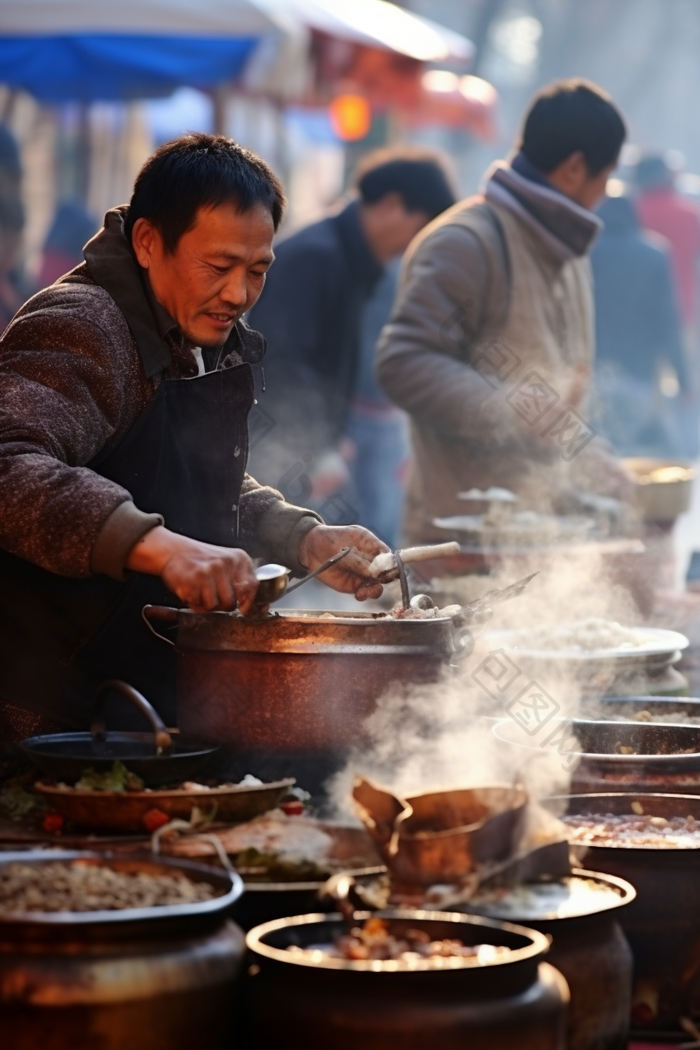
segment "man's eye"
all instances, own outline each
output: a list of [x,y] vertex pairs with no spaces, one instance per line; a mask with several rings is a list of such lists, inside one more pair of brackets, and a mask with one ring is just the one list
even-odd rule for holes
[[252,270],[251,273],[253,277],[265,279],[267,275],[267,270],[263,271],[256,271]]
[[216,273],[220,275],[225,275],[228,271],[229,267],[221,267],[212,265],[212,270]]

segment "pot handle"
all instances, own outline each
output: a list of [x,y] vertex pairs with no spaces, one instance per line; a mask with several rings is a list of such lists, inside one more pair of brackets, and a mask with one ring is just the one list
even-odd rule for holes
[[160,717],[153,707],[140,692],[122,680],[111,679],[102,683],[94,695],[91,718],[91,733],[94,742],[104,740],[106,732],[104,714],[104,705],[107,692],[112,689],[119,691],[125,696],[136,706],[153,728],[156,748],[159,753],[168,753],[172,745],[172,739]]
[[148,629],[156,638],[175,648],[175,644],[172,640],[161,634],[152,626],[151,619],[169,624],[177,625],[179,621],[179,610],[175,608],[156,606],[148,604],[142,608],[141,614],[142,618]]
[[452,640],[453,651],[450,657],[451,662],[456,663],[460,663],[470,657],[474,651],[475,643],[474,635],[470,627],[465,624],[463,619],[459,615],[453,619],[453,627]]

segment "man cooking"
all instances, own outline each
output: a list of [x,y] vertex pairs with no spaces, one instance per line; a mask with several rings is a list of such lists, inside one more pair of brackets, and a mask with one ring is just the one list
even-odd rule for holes
[[367,563],[386,546],[361,527],[330,528],[313,512],[287,504],[276,490],[258,485],[246,472],[248,450],[247,417],[253,402],[253,372],[264,356],[264,340],[240,320],[261,295],[273,257],[272,242],[285,206],[280,182],[261,159],[223,136],[188,134],[157,149],[138,175],[130,204],[108,212],[103,229],[85,246],[85,263],[30,300],[17,314],[0,341],[0,638],[0,738],[7,742],[49,726],[85,727],[93,688],[104,678],[122,678],[143,691],[169,723],[174,721],[174,654],[141,621],[144,604],[184,605],[199,611],[251,609],[257,586],[252,557],[280,562],[302,576],[348,545],[352,552],[321,577],[331,586],[362,598],[378,596],[382,588],[365,577]]

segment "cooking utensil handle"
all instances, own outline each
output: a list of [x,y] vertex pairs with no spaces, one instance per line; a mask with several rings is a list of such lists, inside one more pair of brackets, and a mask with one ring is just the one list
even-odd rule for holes
[[172,739],[160,717],[153,707],[139,691],[121,680],[112,679],[103,682],[94,694],[91,719],[91,731],[93,739],[97,741],[104,739],[106,730],[105,726],[104,707],[107,693],[111,690],[119,691],[134,704],[153,728],[155,739],[155,744],[158,751],[168,753],[172,745]]
[[144,622],[149,630],[155,637],[169,645],[175,648],[175,643],[170,639],[158,632],[151,623],[151,619],[175,625],[179,622],[179,610],[174,608],[149,605],[145,605],[142,610],[141,615]]
[[397,550],[393,552],[400,583],[403,609],[410,609],[410,589],[406,569],[401,552]]
[[285,594],[286,595],[297,589],[311,579],[316,577],[341,560],[350,552],[351,548],[346,547],[330,558],[320,566],[299,580],[287,587]]

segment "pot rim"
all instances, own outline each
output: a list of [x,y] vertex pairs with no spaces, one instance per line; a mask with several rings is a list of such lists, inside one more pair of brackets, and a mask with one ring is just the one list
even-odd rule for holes
[[[700,743],[692,753],[649,754],[621,754],[614,752],[593,752],[552,746],[551,750],[562,755],[575,757],[586,761],[587,765],[619,765],[623,767],[648,767],[650,773],[657,767],[670,765],[680,773],[687,767],[691,769],[697,768],[700,761]],[[561,717],[551,719],[545,724],[553,728],[558,725],[570,727],[572,736],[576,736],[576,728],[579,723],[612,731],[613,726],[620,726],[623,731],[629,731],[630,727],[642,733],[651,732],[663,733],[663,731],[672,729],[696,735],[700,735],[700,726],[695,724],[657,723],[638,722],[630,720],[619,721]],[[512,746],[535,750],[546,749],[545,745],[531,736],[526,740],[509,739],[503,730],[509,726],[520,726],[511,718],[503,718],[491,727],[491,731],[498,741]]]
[[315,913],[274,920],[255,927],[246,934],[246,945],[249,950],[272,961],[315,969],[367,973],[404,974],[472,970],[483,972],[493,968],[532,960],[548,952],[551,941],[547,935],[527,927],[497,920],[451,912],[411,909],[382,909],[375,912],[365,911],[355,912],[358,922],[370,918],[398,919],[419,922],[451,922],[458,925],[480,926],[492,930],[503,931],[527,938],[531,943],[521,948],[511,949],[508,956],[486,963],[479,963],[475,957],[466,958],[454,957],[408,962],[397,960],[348,960],[329,957],[320,962],[265,943],[264,939],[268,934],[289,928],[334,922],[342,926],[344,919],[340,913]]
[[[691,804],[700,809],[700,795],[657,792],[610,792],[581,792],[568,795],[549,796],[539,800],[541,805],[558,815],[552,806],[556,804],[573,800],[613,800],[618,803],[623,799],[628,799],[630,804],[635,801],[644,803],[658,801],[664,806],[671,805],[674,800],[679,800],[678,816],[686,816]],[[700,851],[700,846],[680,848],[669,846],[662,847],[635,845],[616,845],[591,843],[582,848],[595,851],[607,850],[621,856],[631,854],[658,857],[668,855],[675,859],[680,858],[693,865],[698,864],[696,859]],[[700,820],[700,811],[697,818]],[[600,815],[605,815],[599,810]],[[687,805],[681,806],[681,802]]]
[[77,926],[111,925],[139,922],[156,923],[160,920],[194,918],[222,914],[243,894],[245,888],[242,879],[238,873],[154,853],[125,853],[114,851],[31,849],[14,851],[0,854],[0,869],[10,863],[25,863],[40,865],[56,861],[95,860],[108,867],[118,866],[120,862],[131,866],[155,864],[192,877],[193,881],[204,881],[217,888],[228,887],[225,892],[209,900],[183,904],[78,912],[61,911],[51,912],[0,912],[0,927],[15,928],[30,926],[39,929]]

